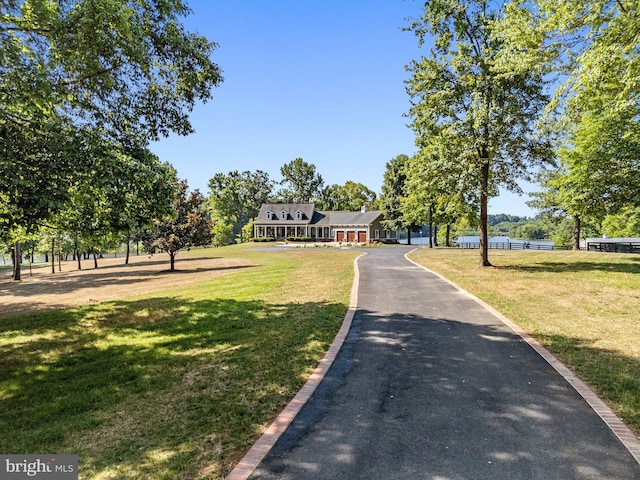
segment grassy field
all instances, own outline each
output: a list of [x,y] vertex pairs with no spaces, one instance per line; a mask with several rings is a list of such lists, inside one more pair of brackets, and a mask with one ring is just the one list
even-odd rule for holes
[[422,248],[410,255],[412,259],[448,278],[494,307],[531,334],[562,361],[593,387],[636,433],[640,433],[640,255],[610,254],[591,252],[549,251],[490,251],[490,260],[495,268],[478,268],[478,250]]
[[302,249],[276,253],[253,251],[241,246],[197,251],[197,255],[243,257],[257,265],[176,289],[86,306],[0,320],[0,451],[7,453],[66,453],[79,455],[81,479],[176,479],[223,478],[278,411],[297,392],[334,337],[347,309],[356,252],[327,249]]

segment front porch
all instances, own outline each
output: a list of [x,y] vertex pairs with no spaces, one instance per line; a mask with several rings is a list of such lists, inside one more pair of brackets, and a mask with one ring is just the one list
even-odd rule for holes
[[254,238],[274,238],[277,240],[283,240],[290,237],[306,237],[320,241],[328,241],[332,240],[333,231],[328,227],[311,227],[307,225],[281,226],[272,226],[256,225],[254,229]]

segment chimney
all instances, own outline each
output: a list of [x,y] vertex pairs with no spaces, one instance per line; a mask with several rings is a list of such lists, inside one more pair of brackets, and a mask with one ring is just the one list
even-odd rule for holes
[[363,213],[367,212],[367,207],[366,205],[362,205],[361,208],[361,213]]

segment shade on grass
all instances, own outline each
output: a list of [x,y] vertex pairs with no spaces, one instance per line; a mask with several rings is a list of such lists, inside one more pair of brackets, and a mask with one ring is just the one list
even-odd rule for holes
[[0,444],[6,453],[71,453],[80,455],[80,478],[218,478],[224,475],[273,417],[299,389],[332,340],[346,312],[353,271],[354,252],[321,250],[261,253],[239,247],[212,250],[211,254],[249,257],[255,266],[170,292],[154,292],[147,295],[78,308],[4,319],[0,323]]

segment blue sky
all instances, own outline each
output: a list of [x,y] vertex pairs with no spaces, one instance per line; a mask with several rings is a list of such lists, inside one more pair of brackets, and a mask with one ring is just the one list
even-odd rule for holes
[[[192,188],[208,194],[208,180],[218,173],[227,173],[232,170],[264,170],[276,181],[280,181],[280,166],[298,157],[315,165],[327,185],[352,180],[380,192],[386,163],[398,154],[414,154],[414,134],[406,125],[409,119],[403,116],[411,107],[403,83],[409,76],[403,67],[420,55],[416,39],[411,33],[401,31],[411,17],[419,17],[422,3],[410,0],[326,0],[319,2],[300,0],[274,0],[270,2],[253,0],[191,0],[192,15],[185,20],[186,28],[219,43],[212,59],[223,69],[224,83],[214,91],[214,98],[206,104],[197,105],[190,117],[196,133],[186,137],[172,136],[150,146],[162,160],[170,162]],[[526,197],[502,195],[490,202],[490,212],[532,216],[534,212],[525,205]]]

